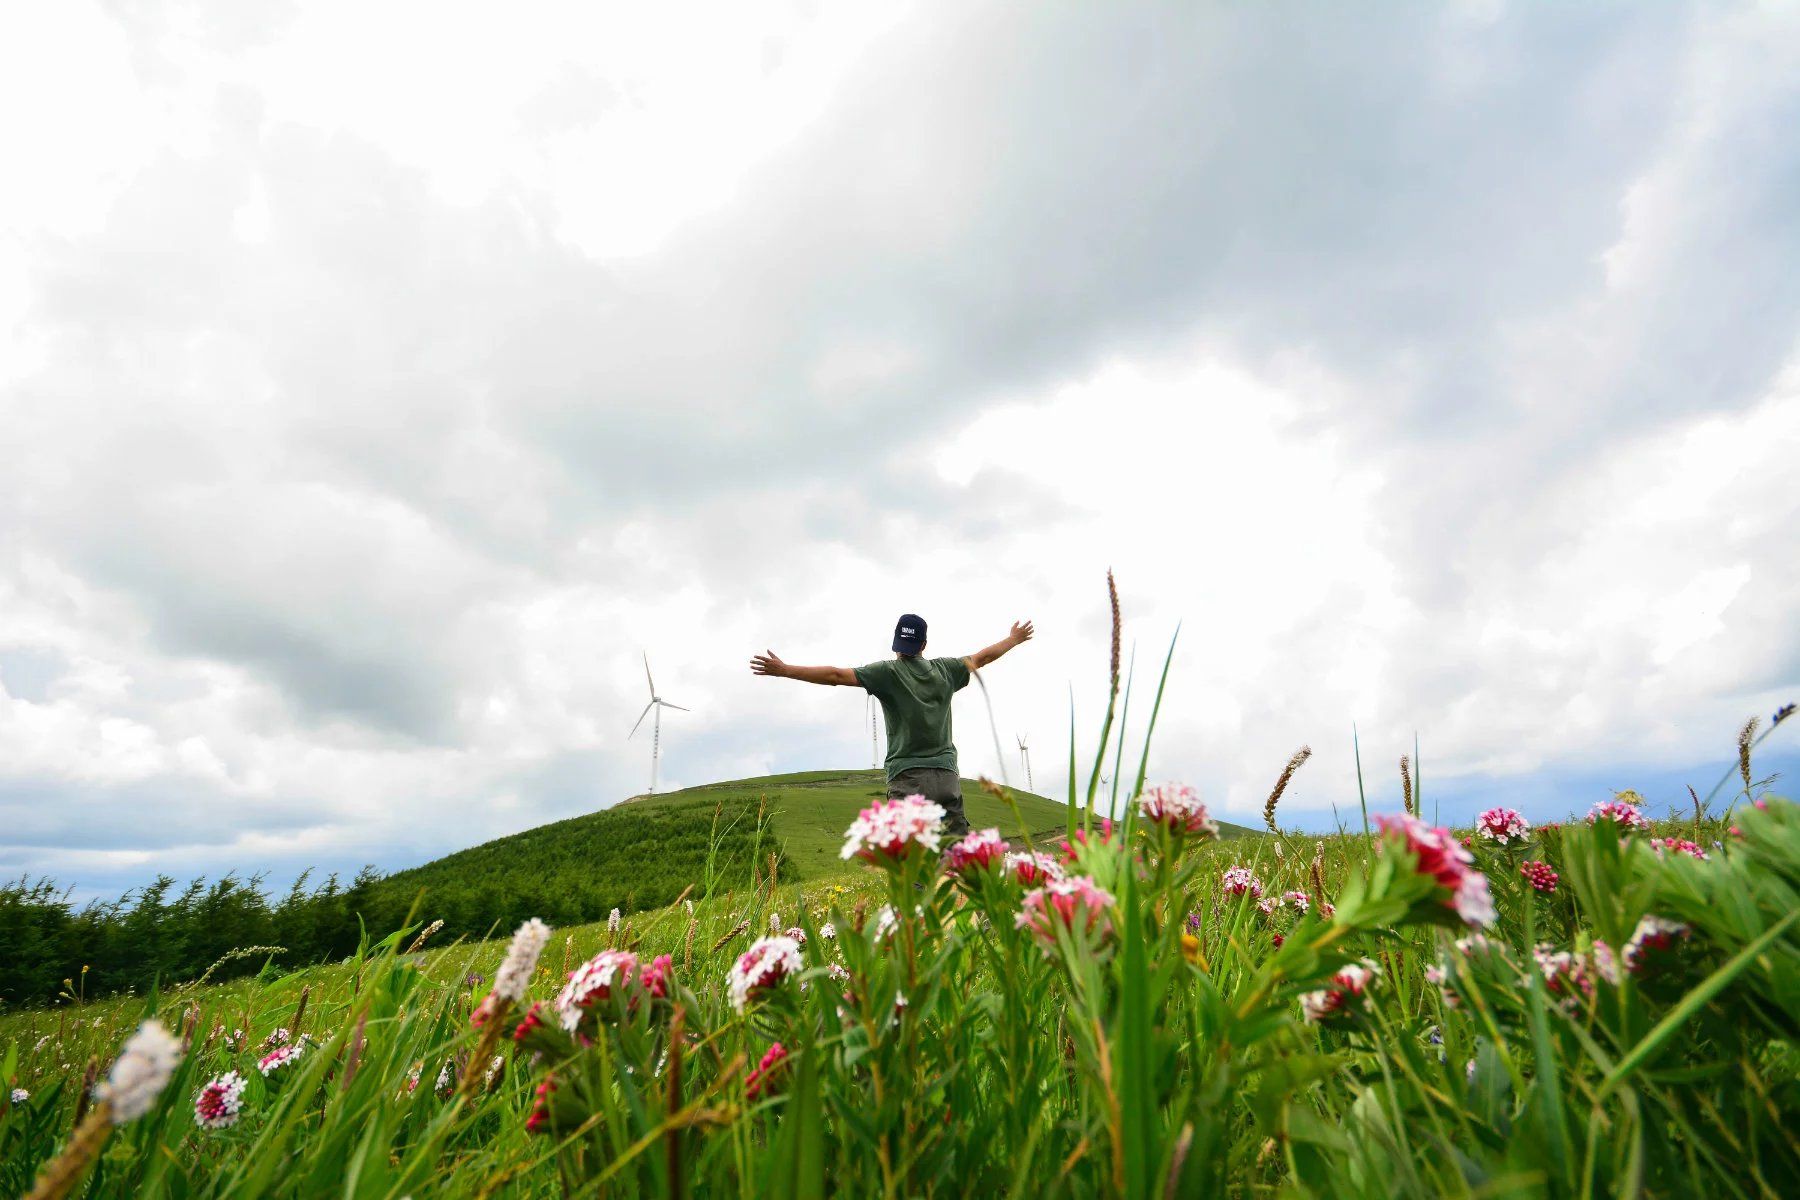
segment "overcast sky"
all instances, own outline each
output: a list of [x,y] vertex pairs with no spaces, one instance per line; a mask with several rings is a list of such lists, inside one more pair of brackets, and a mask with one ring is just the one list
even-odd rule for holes
[[[927,617],[933,652],[967,654],[1030,616],[1040,636],[987,672],[1001,738],[1030,737],[1040,791],[1066,759],[1070,688],[1088,754],[1106,686],[1105,569],[1116,569],[1141,679],[1182,625],[1151,773],[1196,782],[1223,815],[1250,821],[1290,751],[1315,747],[1282,813],[1314,828],[1355,807],[1354,725],[1377,805],[1395,803],[1398,756],[1420,740],[1427,797],[1452,817],[1497,797],[1545,820],[1635,785],[1661,804],[1714,781],[1742,722],[1800,693],[1800,5],[1075,5],[84,3],[68,0],[0,19],[0,874],[47,873],[89,895],[170,873],[404,866],[497,835],[612,804],[648,783],[641,652],[679,712],[664,720],[664,786],[870,761],[863,694],[751,677],[751,653],[848,666],[882,657],[901,610]],[[1000,769],[975,689],[956,708],[965,775]],[[1800,769],[1785,727],[1763,765]]]

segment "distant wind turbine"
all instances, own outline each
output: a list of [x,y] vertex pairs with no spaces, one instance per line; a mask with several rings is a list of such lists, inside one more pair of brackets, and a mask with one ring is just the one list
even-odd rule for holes
[[1027,776],[1028,791],[1035,793],[1035,787],[1032,776],[1026,735],[1018,735],[1016,739],[1023,763],[1024,769]]
[[634,725],[628,738],[633,737],[645,717],[651,714],[654,709],[653,729],[652,767],[649,794],[654,794],[657,782],[660,752],[660,714],[663,707],[682,711],[692,711],[684,707],[673,704],[664,700],[657,695],[646,654],[644,658],[647,682],[649,686],[650,700]]
[[867,698],[867,704],[870,727],[871,745],[871,769],[876,768],[880,766],[877,740],[876,699],[871,693]]

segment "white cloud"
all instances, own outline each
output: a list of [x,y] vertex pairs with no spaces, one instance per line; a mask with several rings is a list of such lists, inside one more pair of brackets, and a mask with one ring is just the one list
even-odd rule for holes
[[[882,656],[897,612],[925,613],[938,651],[969,652],[1030,615],[1041,636],[989,673],[1002,742],[1029,731],[1044,784],[1075,696],[1084,732],[1097,716],[1105,653],[1104,568],[1117,568],[1142,681],[1184,623],[1152,769],[1193,778],[1241,816],[1301,741],[1319,750],[1288,803],[1293,813],[1351,799],[1350,724],[1381,786],[1418,730],[1434,785],[1687,766],[1800,683],[1788,470],[1800,445],[1800,219],[1793,204],[1800,20],[1779,6],[1606,11],[1472,4],[1441,17],[1300,10],[768,5],[412,7],[55,6],[0,43],[0,102],[40,118],[0,129],[0,388],[8,450],[0,543],[0,866],[110,883],[168,871],[405,862],[618,799],[643,784],[649,748],[624,736],[643,704],[642,651],[679,704],[664,727],[668,784],[864,760],[861,696],[752,679],[751,652],[850,664]],[[972,692],[957,711],[968,768],[995,770],[984,710]]]

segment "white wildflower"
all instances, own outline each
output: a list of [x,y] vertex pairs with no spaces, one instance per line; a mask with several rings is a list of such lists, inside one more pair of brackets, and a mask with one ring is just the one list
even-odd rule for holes
[[516,931],[504,960],[496,975],[493,991],[496,996],[514,1002],[522,1002],[552,930],[541,920],[534,917],[521,924]]
[[181,1056],[181,1044],[158,1021],[148,1019],[126,1043],[99,1094],[109,1103],[113,1124],[121,1124],[136,1119],[149,1111],[168,1082]]

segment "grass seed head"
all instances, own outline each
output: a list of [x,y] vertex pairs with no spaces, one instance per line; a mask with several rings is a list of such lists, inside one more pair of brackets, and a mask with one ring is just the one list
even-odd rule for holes
[[1275,821],[1276,812],[1279,801],[1298,769],[1310,758],[1312,752],[1309,746],[1303,746],[1288,759],[1264,806],[1264,822],[1272,833],[1279,834],[1280,830]]
[[1753,716],[1746,723],[1739,734],[1738,743],[1739,768],[1746,794],[1750,791],[1752,785],[1751,762],[1751,751],[1760,723],[1759,718]]

